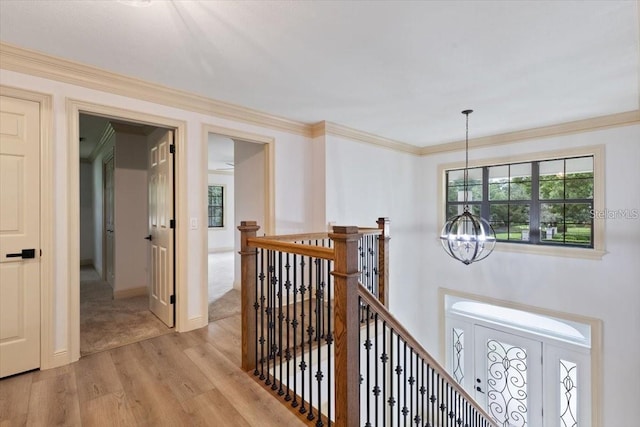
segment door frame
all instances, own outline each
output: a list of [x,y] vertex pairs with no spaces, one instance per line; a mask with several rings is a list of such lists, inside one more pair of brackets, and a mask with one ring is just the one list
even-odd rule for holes
[[446,297],[455,297],[522,311],[563,320],[589,325],[590,331],[590,347],[588,351],[590,356],[591,404],[591,426],[596,427],[602,427],[602,421],[603,371],[603,321],[596,318],[553,310],[485,296],[451,289],[452,288],[438,287],[439,347],[440,360],[447,361],[446,330],[447,326]]
[[[273,235],[275,231],[275,178],[274,174],[275,168],[274,162],[275,138],[273,137],[230,128],[223,127],[211,124],[203,124],[201,132],[202,139],[200,156],[201,160],[201,186],[199,194],[206,195],[208,183],[208,135],[211,133],[230,138],[263,145],[264,149],[264,193],[265,197],[264,216],[265,223],[260,225],[262,234]],[[201,240],[201,253],[206,255],[201,258],[201,276],[205,279],[201,281],[202,288],[200,293],[204,296],[201,307],[202,312],[208,315],[208,227],[202,227]],[[205,224],[208,217],[206,197],[201,198],[201,223]],[[234,229],[238,224],[230,224]]]
[[45,369],[61,365],[66,363],[66,354],[55,354],[54,316],[55,298],[53,286],[53,277],[56,254],[53,249],[53,214],[54,210],[53,185],[54,180],[53,165],[53,147],[52,143],[53,127],[52,107],[53,103],[52,96],[47,94],[4,85],[0,85],[0,95],[36,102],[39,104],[40,122],[40,245],[41,252],[40,264],[40,368]]
[[174,143],[176,147],[175,170],[174,174],[175,184],[174,200],[176,228],[174,259],[175,265],[175,327],[177,331],[190,330],[202,326],[202,317],[188,318],[187,253],[188,214],[187,205],[187,166],[186,121],[110,106],[68,98],[66,104],[68,127],[68,137],[66,143],[68,169],[67,174],[68,228],[68,281],[69,285],[68,316],[70,362],[80,359],[80,315],[79,244],[80,238],[79,219],[79,122],[81,113],[94,115],[172,129],[175,131]]

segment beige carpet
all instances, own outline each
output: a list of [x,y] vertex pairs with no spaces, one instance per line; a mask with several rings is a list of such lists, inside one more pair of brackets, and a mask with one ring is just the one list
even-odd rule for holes
[[93,268],[81,268],[80,301],[80,352],[82,356],[129,344],[172,332],[175,330],[168,327],[148,310],[148,296],[142,296],[117,300],[113,300],[111,287],[105,282],[101,280]]
[[209,322],[221,319],[237,314],[241,313],[240,292],[233,288],[234,278],[234,252],[212,253],[208,255],[208,285],[209,303],[208,310]]

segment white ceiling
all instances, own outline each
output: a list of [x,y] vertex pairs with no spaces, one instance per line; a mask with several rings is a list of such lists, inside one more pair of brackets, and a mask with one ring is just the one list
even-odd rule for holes
[[116,1],[0,0],[0,40],[6,42],[220,100],[309,123],[326,120],[421,147],[464,138],[464,117],[459,112],[469,107],[477,111],[470,117],[470,134],[475,137],[634,110],[640,107],[640,79],[639,14],[637,1],[354,1],[296,2],[168,1],[152,0],[148,7],[131,7]]

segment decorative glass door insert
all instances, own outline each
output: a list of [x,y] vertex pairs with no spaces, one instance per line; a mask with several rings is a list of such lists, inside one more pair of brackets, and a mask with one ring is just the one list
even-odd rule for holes
[[475,324],[476,385],[475,383],[476,397],[500,427],[513,427],[542,426],[542,342],[503,332]]

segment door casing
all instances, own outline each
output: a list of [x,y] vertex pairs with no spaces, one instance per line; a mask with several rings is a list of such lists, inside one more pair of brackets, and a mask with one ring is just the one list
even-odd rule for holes
[[[68,124],[67,153],[68,230],[69,242],[67,254],[68,266],[68,324],[69,328],[68,363],[78,360],[80,356],[80,331],[79,266],[79,165],[78,158],[79,122],[80,114],[83,113],[155,126],[173,129],[175,133],[176,157],[175,169],[176,245],[175,257],[176,297],[176,331],[186,331],[205,326],[208,322],[206,310],[196,317],[188,318],[187,253],[188,214],[187,207],[187,165],[186,122],[180,120],[68,98],[66,103]],[[206,300],[206,293],[200,296]]]

